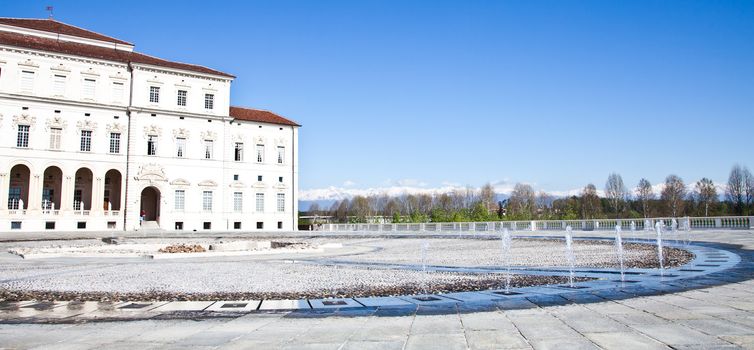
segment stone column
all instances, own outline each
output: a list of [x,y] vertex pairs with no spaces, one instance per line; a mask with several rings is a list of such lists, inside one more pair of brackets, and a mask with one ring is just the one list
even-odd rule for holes
[[32,211],[36,211],[41,210],[41,198],[43,182],[42,179],[42,175],[38,174],[32,174],[30,177],[28,202],[27,206],[28,210]]
[[73,207],[73,189],[72,176],[66,176],[64,175],[62,180],[61,189],[61,199],[60,208],[61,212],[70,212]]
[[94,187],[92,191],[92,213],[95,215],[102,215],[103,211],[104,197],[104,186],[102,177],[95,177],[94,182]]
[[8,182],[9,178],[8,173],[0,173],[0,210],[7,210],[8,198],[8,190],[9,184]]

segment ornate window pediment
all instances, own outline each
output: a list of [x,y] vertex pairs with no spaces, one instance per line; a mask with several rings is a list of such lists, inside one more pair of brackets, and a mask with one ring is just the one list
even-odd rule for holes
[[273,187],[280,190],[288,189],[287,188],[289,187],[286,184],[282,183],[278,183]]
[[267,187],[264,182],[258,181],[251,186],[254,188],[262,189]]
[[184,179],[180,178],[178,179],[176,179],[170,182],[171,185],[176,186],[181,186],[185,187],[190,186],[190,182]]
[[187,129],[183,128],[173,129],[173,134],[174,138],[181,138],[188,139],[190,135],[190,131]]
[[211,140],[213,141],[217,139],[217,135],[215,132],[211,131],[204,131],[202,132],[201,133],[201,140]]
[[243,134],[237,133],[232,136],[232,139],[234,143],[242,143],[244,142],[244,138]]
[[241,189],[245,187],[244,183],[240,181],[234,181],[228,185],[230,186],[228,187],[239,189]]
[[46,129],[48,132],[51,128],[55,128],[64,129],[67,127],[67,121],[61,116],[53,116],[55,117],[48,118],[46,124]]
[[70,72],[71,70],[69,67],[64,65],[65,64],[60,63],[60,64],[56,66],[52,66],[50,69],[54,71],[63,72]]
[[149,126],[145,126],[144,129],[144,137],[151,136],[161,136],[162,130],[163,129],[155,125],[151,125]]
[[164,82],[160,80],[158,76],[156,75],[151,78],[150,78],[146,81],[151,84],[155,84],[160,85],[164,84]]
[[151,163],[149,164],[145,164],[140,167],[134,180],[140,181],[141,180],[153,182],[162,181],[167,181],[164,170],[162,166],[158,164]]
[[261,136],[257,136],[255,137],[254,138],[254,142],[257,144],[265,144],[265,138]]
[[86,70],[87,71],[82,71],[81,74],[87,76],[92,77],[96,77],[100,76],[100,73],[91,67]]
[[285,138],[282,137],[280,138],[275,139],[275,142],[276,146],[285,146]]
[[28,125],[33,129],[35,125],[36,119],[37,118],[28,114],[25,113],[20,115],[15,115],[13,118],[13,125],[14,127],[18,125]]
[[117,73],[109,76],[110,79],[118,81],[125,80],[129,79],[121,72],[119,70]]
[[107,124],[106,128],[109,134],[110,133],[123,133],[125,130],[125,126],[119,123],[110,123],[112,124]]
[[210,180],[205,180],[199,183],[198,182],[198,186],[209,187],[216,187],[217,185],[218,184],[214,181]]
[[38,68],[39,66],[39,64],[34,61],[30,59],[26,59],[25,61],[21,62],[18,63],[19,66],[28,67]]
[[78,130],[86,130],[95,131],[97,127],[97,123],[95,121],[88,119],[84,119],[86,120],[82,120],[78,121],[76,125]]

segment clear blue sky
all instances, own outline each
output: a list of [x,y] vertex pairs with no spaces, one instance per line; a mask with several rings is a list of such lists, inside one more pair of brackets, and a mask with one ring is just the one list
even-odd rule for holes
[[54,5],[56,19],[136,43],[136,50],[169,59],[201,64],[235,74],[233,104],[269,109],[301,122],[301,188],[307,190],[349,184],[352,188],[387,187],[411,178],[429,188],[448,183],[477,186],[489,181],[527,182],[546,190],[569,190],[593,181],[600,189],[611,171],[619,172],[630,187],[644,177],[657,184],[672,172],[691,182],[705,176],[723,183],[733,162],[754,167],[754,1],[251,1],[227,2],[187,1],[47,1],[1,1],[0,15],[12,17],[45,17],[45,4]]

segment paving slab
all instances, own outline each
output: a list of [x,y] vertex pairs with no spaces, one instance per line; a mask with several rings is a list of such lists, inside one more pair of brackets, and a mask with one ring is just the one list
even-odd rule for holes
[[154,311],[159,312],[184,311],[202,311],[206,309],[216,302],[210,301],[174,301],[155,308]]
[[464,350],[468,349],[465,337],[461,332],[457,334],[413,334],[409,336],[404,348],[405,350],[424,349],[453,350]]
[[313,309],[327,309],[350,308],[363,308],[364,306],[355,300],[350,298],[343,298],[339,299],[310,299],[309,302]]
[[259,307],[259,311],[266,310],[306,310],[311,309],[311,307],[307,300],[264,300]]
[[260,304],[260,300],[238,300],[234,301],[219,301],[212,304],[205,309],[205,311],[220,312],[250,312],[256,310]]
[[355,298],[356,301],[367,307],[380,307],[401,306],[416,305],[400,298],[392,297],[371,297],[369,298]]
[[604,349],[614,350],[635,349],[669,349],[669,347],[655,340],[638,333],[632,332],[603,332],[599,333],[583,333],[584,336],[596,344]]

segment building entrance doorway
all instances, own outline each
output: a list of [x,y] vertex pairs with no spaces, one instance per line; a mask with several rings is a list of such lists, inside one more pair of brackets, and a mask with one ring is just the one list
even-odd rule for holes
[[147,187],[141,192],[141,197],[140,204],[141,202],[140,215],[144,215],[144,221],[158,221],[160,214],[160,202],[161,196],[159,190],[154,187]]

